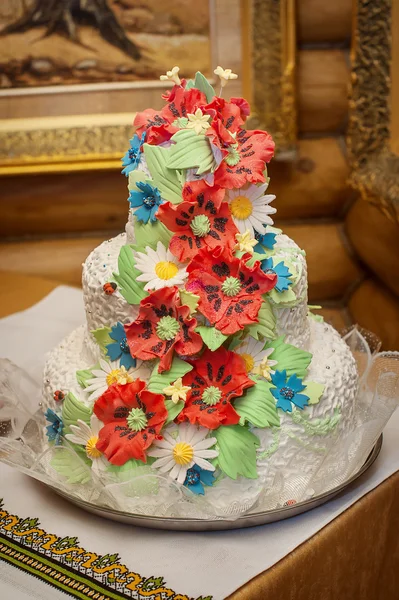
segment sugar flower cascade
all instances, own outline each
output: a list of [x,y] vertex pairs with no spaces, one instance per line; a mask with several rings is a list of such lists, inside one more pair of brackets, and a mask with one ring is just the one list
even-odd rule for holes
[[50,444],[69,443],[98,477],[125,477],[127,472],[142,468],[178,486],[186,496],[209,494],[224,478],[258,479],[259,430],[278,431],[282,414],[286,417],[321,401],[323,385],[306,380],[312,354],[287,343],[276,331],[275,308],[291,310],[299,301],[294,290],[299,274],[290,260],[275,259],[275,240],[280,231],[273,227],[274,196],[267,193],[268,184],[267,165],[274,153],[274,143],[269,133],[247,127],[250,107],[242,97],[222,98],[237,75],[219,66],[213,71],[220,81],[220,96],[199,71],[191,81],[180,77],[176,66],[160,78],[174,85],[163,95],[164,105],[161,110],[148,109],[138,113],[134,121],[135,133],[121,162],[129,187],[129,242],[122,247],[113,281],[104,281],[98,292],[112,301],[116,294],[130,309],[131,320],[113,322],[92,332],[102,354],[98,364],[76,372],[81,397],[66,389],[54,410],[47,410],[47,434]]

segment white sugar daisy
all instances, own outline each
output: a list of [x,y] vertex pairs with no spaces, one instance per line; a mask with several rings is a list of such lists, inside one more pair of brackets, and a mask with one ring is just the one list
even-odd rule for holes
[[264,341],[258,341],[253,338],[248,336],[239,347],[235,348],[235,352],[241,355],[245,363],[245,366],[248,374],[260,375],[266,379],[271,381],[271,376],[274,372],[273,367],[277,365],[277,361],[268,358],[273,352],[275,348],[264,349],[265,343]]
[[264,195],[269,183],[258,185],[251,184],[242,188],[228,191],[229,206],[234,222],[242,235],[248,230],[253,238],[256,232],[262,235],[266,233],[266,225],[272,225],[273,221],[270,215],[276,213],[276,209],[269,204],[275,199],[275,195]]
[[172,425],[162,432],[164,439],[154,442],[147,454],[158,459],[151,465],[162,473],[168,473],[171,478],[181,484],[184,483],[188,469],[192,468],[194,464],[202,469],[213,472],[215,468],[207,459],[218,457],[218,451],[215,449],[209,449],[218,441],[213,437],[207,438],[209,430],[203,427],[199,427],[187,423],[183,423],[178,426]]
[[162,242],[158,241],[156,251],[148,246],[145,248],[146,252],[135,252],[136,269],[142,272],[137,278],[137,281],[147,282],[144,288],[146,291],[155,290],[176,285],[183,285],[187,277],[186,268],[174,257],[170,251],[166,249]]
[[84,446],[87,456],[92,462],[92,469],[97,472],[104,471],[108,464],[108,462],[102,452],[96,448],[99,437],[99,431],[104,425],[93,413],[90,419],[90,425],[81,420],[77,420],[77,425],[70,425],[71,433],[64,435],[71,442],[78,445]]
[[89,400],[93,401],[100,397],[107,389],[111,385],[116,383],[122,385],[132,382],[138,375],[134,373],[137,369],[132,368],[128,370],[123,366],[119,366],[119,361],[108,362],[102,359],[99,360],[100,368],[98,369],[93,369],[92,372],[93,377],[87,380],[87,386],[85,390],[89,395]]

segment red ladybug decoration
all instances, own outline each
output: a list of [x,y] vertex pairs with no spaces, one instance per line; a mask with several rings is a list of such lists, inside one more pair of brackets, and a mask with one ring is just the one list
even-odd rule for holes
[[60,390],[56,390],[53,395],[54,399],[57,402],[61,402],[65,397],[65,393]]
[[284,506],[292,506],[296,504],[296,500],[292,499],[287,501],[284,503]]
[[117,284],[113,282],[108,282],[104,284],[103,288],[104,292],[108,295],[112,295],[115,291],[117,288]]

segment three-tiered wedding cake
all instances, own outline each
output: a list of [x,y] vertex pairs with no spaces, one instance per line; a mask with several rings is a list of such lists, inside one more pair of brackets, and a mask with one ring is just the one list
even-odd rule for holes
[[[51,466],[71,483],[85,485],[91,478],[107,488],[122,482],[129,507],[145,513],[151,496],[151,510],[156,515],[171,490],[178,493],[178,503],[190,506],[200,495],[207,510],[220,515],[239,514],[276,489],[276,504],[296,499],[320,466],[323,453],[344,439],[352,421],[358,382],[356,364],[348,347],[333,328],[309,312],[307,302],[307,271],[304,251],[272,224],[274,196],[267,194],[268,180],[266,166],[274,154],[274,143],[268,133],[244,129],[250,106],[243,98],[222,99],[200,73],[191,81],[180,80],[176,67],[165,76],[174,83],[160,112],[149,108],[135,117],[136,132],[123,159],[123,172],[128,179],[130,209],[126,232],[99,245],[83,264],[83,289],[87,323],[71,333],[48,357],[44,375],[44,400],[49,444],[65,446]],[[218,68],[222,89],[234,73]],[[148,482],[143,486],[125,486],[141,477]]]

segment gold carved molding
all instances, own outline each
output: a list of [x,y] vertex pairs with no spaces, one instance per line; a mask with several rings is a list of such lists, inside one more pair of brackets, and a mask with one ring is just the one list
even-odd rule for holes
[[252,111],[250,124],[252,128],[265,129],[271,133],[276,143],[277,157],[281,159],[294,158],[297,135],[297,122],[295,80],[296,50],[295,23],[295,0],[243,0],[243,20],[246,24],[243,39],[247,36],[247,45],[243,44],[244,54],[248,53],[252,57],[249,73],[244,81],[244,95],[250,99]]
[[391,75],[392,13],[392,0],[379,0],[371,3],[367,0],[355,0],[353,35],[351,58],[352,65],[350,106],[347,144],[351,169],[351,184],[359,190],[363,199],[375,205],[390,219],[399,222],[399,156],[391,151]]
[[33,129],[24,129],[4,132],[0,132],[0,174],[9,174],[22,171],[26,173],[77,170],[89,169],[94,167],[102,169],[115,167],[120,165],[121,149],[125,148],[132,132],[132,125],[126,126],[117,125],[111,126],[98,126]]

